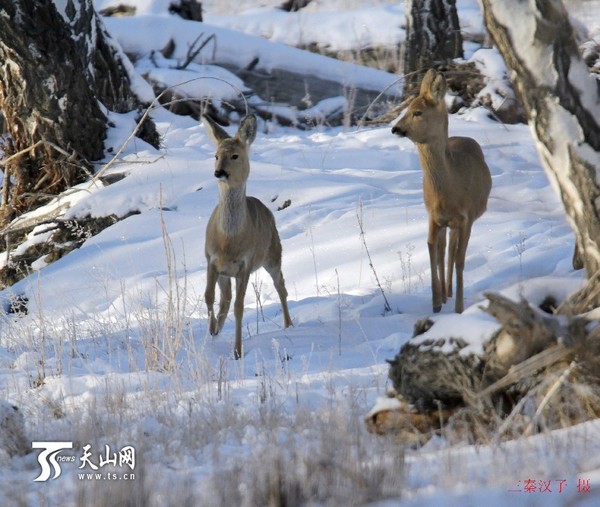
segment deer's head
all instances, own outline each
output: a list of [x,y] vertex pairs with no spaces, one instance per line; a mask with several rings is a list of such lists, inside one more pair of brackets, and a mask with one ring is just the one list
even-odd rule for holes
[[248,177],[250,168],[249,159],[249,147],[256,137],[257,129],[256,117],[253,115],[248,115],[243,119],[235,136],[232,137],[208,116],[202,116],[202,120],[212,141],[216,146],[214,175],[223,183],[232,187],[244,185]]
[[434,141],[441,136],[447,137],[448,116],[444,98],[446,91],[446,81],[443,74],[431,68],[425,75],[421,84],[419,95],[412,100],[392,129],[392,133],[403,137],[407,137],[415,143],[424,144]]

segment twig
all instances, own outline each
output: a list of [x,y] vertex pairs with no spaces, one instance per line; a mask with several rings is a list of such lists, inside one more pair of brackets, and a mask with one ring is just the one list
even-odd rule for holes
[[368,260],[376,281],[377,285],[381,292],[384,300],[384,313],[390,312],[392,311],[386,296],[383,288],[380,282],[376,271],[374,267],[370,253],[367,245],[366,240],[363,224],[362,201],[359,201],[359,209],[357,213],[357,218],[359,226],[361,239],[367,255]]
[[503,435],[508,429],[525,404],[530,400],[530,396],[527,395],[522,397],[514,407],[511,412],[507,417],[502,423],[498,429],[497,432],[498,435]]
[[[197,48],[196,46],[199,42],[204,36],[204,32],[202,32],[194,41],[190,46],[187,53],[186,58],[183,63],[176,66],[175,69],[180,70],[186,69],[189,64],[196,58],[201,51],[211,40],[215,41],[215,48],[216,46],[216,38],[214,33],[212,34],[204,41]],[[215,49],[213,49],[213,59],[214,55]]]
[[379,99],[382,96],[391,88],[396,85],[400,82],[405,79],[405,76],[401,76],[391,83],[382,90],[373,101],[370,102],[365,112],[358,122],[359,127],[364,124],[364,121],[368,114],[371,108]]
[[24,154],[34,150],[42,145],[48,146],[71,160],[75,160],[77,154],[74,150],[71,154],[53,142],[42,139],[37,141],[32,145],[18,152],[13,154],[5,159],[0,160],[0,166],[5,166],[14,159],[19,157]]
[[[79,164],[77,160],[77,154],[74,150],[71,154],[56,144],[47,140],[41,139],[30,146],[19,151],[0,161],[0,167],[4,166],[5,170],[2,189],[1,206],[8,205],[10,188],[10,174],[8,164],[12,161],[21,156],[32,151],[41,146],[48,146],[67,158],[70,162],[77,163],[80,165],[80,169],[84,171],[88,177],[92,176],[84,164]],[[34,189],[35,190],[40,187],[45,177],[39,181]],[[32,195],[44,195],[40,192]],[[27,194],[21,194],[22,197]],[[5,231],[8,227],[2,230]]]
[[10,173],[10,169],[7,165],[4,170],[2,190],[2,193],[0,202],[0,206],[4,207],[7,203],[8,205],[10,190],[10,184],[11,177]]
[[248,102],[240,89],[224,79],[210,76],[190,79],[165,88],[160,94],[156,96],[152,102],[147,108],[134,129],[127,139],[122,144],[110,161],[105,164],[93,177],[88,188],[94,185],[100,176],[116,163],[117,160],[131,140],[135,137],[150,114],[153,110],[173,103],[190,100],[190,98],[175,99],[165,104],[161,104],[160,100],[166,93],[182,85],[205,79],[212,79],[226,83],[237,92],[240,94],[245,104],[246,112],[248,112]]
[[252,284],[253,290],[255,295],[256,303],[256,334],[259,335],[259,323],[260,321],[259,316],[263,317],[262,318],[262,322],[265,322],[265,318],[261,299],[261,295],[260,290],[262,286],[262,280],[259,286],[258,279],[258,272],[255,272],[255,280]]
[[[384,88],[377,96],[374,100],[370,102],[365,112],[358,122],[359,127],[363,125],[364,121],[368,114],[371,108],[380,98],[382,96],[391,88],[399,83],[407,77],[412,76],[419,73],[421,71],[414,71],[409,73],[406,73],[400,76],[394,81]],[[401,105],[407,102],[407,100],[412,99],[412,96],[403,101]]]
[[504,388],[534,374],[537,371],[555,363],[573,352],[573,350],[561,344],[557,344],[537,354],[518,364],[511,366],[507,374],[503,377],[486,388],[478,395],[485,396]]
[[543,411],[549,402],[552,397],[566,380],[569,375],[578,364],[576,361],[572,361],[570,364],[552,386],[546,394],[540,404],[534,416],[529,424],[525,430],[524,435],[527,436],[531,434],[535,425],[536,425]]
[[337,282],[337,287],[338,309],[338,347],[340,357],[342,354],[342,322],[341,299],[340,286],[339,277],[339,273],[336,267],[335,271]]
[[[318,297],[320,294],[320,288],[318,276],[318,271],[316,258],[315,251],[315,247],[313,235],[312,230],[312,225],[309,225],[308,229],[310,240],[310,250],[312,255],[313,265],[315,275],[316,291]],[[308,213],[310,218],[311,215],[311,207],[309,207]],[[309,222],[311,224],[313,223],[312,218]]]
[[7,158],[2,160],[0,160],[0,166],[4,166],[6,165],[12,160],[24,154],[34,150],[41,145],[45,143],[45,141],[43,140],[39,140],[31,146],[20,151],[16,153],[15,153]]
[[142,125],[146,120],[152,110],[160,105],[159,100],[170,88],[166,88],[155,98],[145,111],[130,135],[122,144],[115,154],[107,164],[94,175],[88,187],[89,189],[94,185],[101,175],[113,165],[117,159],[123,152],[125,148],[129,143],[137,134],[141,128]]

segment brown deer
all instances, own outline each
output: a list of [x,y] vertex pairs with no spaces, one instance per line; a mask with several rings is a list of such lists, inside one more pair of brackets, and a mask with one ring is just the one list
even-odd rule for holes
[[[414,98],[399,121],[392,127],[392,133],[409,139],[417,146],[423,175],[423,186],[424,200],[429,217],[428,245],[432,278],[432,300],[434,312],[439,312],[447,297],[452,297],[452,279],[454,265],[456,268],[456,292],[455,311],[460,314],[464,308],[463,285],[463,272],[467,247],[474,221],[484,213],[491,188],[491,176],[480,146],[474,139],[466,137],[448,137],[448,115],[444,99],[446,91],[446,82],[442,73],[430,68],[423,79],[418,96]],[[451,229],[448,253],[448,276],[446,285],[444,270],[444,259],[446,247],[446,229]]]
[[[256,117],[250,114],[242,120],[236,135],[232,137],[209,117],[202,117],[207,132],[217,148],[214,176],[219,180],[219,201],[208,222],[206,230],[205,251],[207,262],[207,279],[205,298],[210,321],[209,330],[212,335],[218,334],[222,328],[228,313],[232,297],[231,278],[236,279],[236,297],[234,305],[235,329],[234,358],[242,358],[242,321],[245,295],[250,274],[263,266],[272,278],[282,306],[284,328],[289,327],[292,323],[287,304],[287,292],[281,269],[282,248],[273,213],[258,199],[246,196],[246,182],[250,172],[249,149],[256,136]],[[219,312],[216,318],[214,312],[215,288],[217,281],[221,292]]]

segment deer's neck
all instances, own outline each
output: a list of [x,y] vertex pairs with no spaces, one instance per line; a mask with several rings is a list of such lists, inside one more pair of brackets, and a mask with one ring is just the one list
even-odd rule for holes
[[438,142],[440,143],[417,144],[418,151],[424,178],[424,189],[430,189],[438,195],[443,195],[451,186],[449,181],[450,177],[449,170],[448,149],[447,142]]
[[234,187],[233,188],[221,182],[220,187],[220,197],[218,205],[219,209],[218,218],[218,225],[222,232],[229,236],[234,235],[245,228],[248,213],[247,208],[245,185]]

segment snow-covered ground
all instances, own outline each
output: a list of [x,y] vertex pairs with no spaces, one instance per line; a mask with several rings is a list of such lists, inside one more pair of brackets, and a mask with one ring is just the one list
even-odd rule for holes
[[[273,209],[283,245],[283,268],[294,327],[282,330],[279,301],[267,273],[260,271],[251,277],[244,317],[244,360],[232,360],[233,315],[219,337],[209,336],[203,296],[205,282],[204,229],[219,195],[213,174],[214,150],[202,124],[157,108],[152,114],[163,136],[163,147],[158,151],[136,139],[108,171],[128,176],[108,187],[86,183],[59,200],[71,203],[66,217],[136,213],[87,240],[82,247],[50,265],[37,264],[35,273],[0,294],[4,304],[17,295],[29,298],[27,316],[0,315],[0,396],[21,408],[30,441],[73,443],[58,452],[61,475],[41,481],[37,451],[20,458],[0,454],[0,505],[121,505],[128,498],[132,505],[255,505],[271,482],[310,484],[313,504],[434,505],[597,505],[600,494],[600,425],[596,422],[498,445],[450,447],[440,438],[415,451],[366,432],[362,418],[389,387],[387,362],[411,336],[415,321],[431,313],[430,276],[426,243],[427,215],[423,204],[418,156],[411,142],[392,135],[389,127],[300,131],[259,121],[259,133],[252,147],[248,191]],[[484,291],[497,291],[538,302],[550,293],[560,300],[583,284],[583,274],[572,270],[573,237],[560,202],[544,175],[527,126],[503,125],[489,119],[484,110],[476,109],[450,118],[450,134],[472,136],[481,144],[494,180],[487,212],[475,224],[466,258],[464,315],[454,315],[452,301],[436,317],[430,336],[462,335],[478,347],[496,329],[495,321],[481,311]],[[403,2],[319,2],[302,13],[306,37],[340,47],[351,33],[354,43],[381,36],[394,43],[403,38]],[[313,57],[254,37],[262,34],[292,45],[294,18],[269,8],[234,2],[205,2],[207,21],[228,30],[244,30],[243,51],[265,51],[294,66],[317,65]],[[169,36],[187,36],[191,24],[165,14],[167,1],[136,0],[136,17],[106,21],[126,50],[141,53],[161,49]],[[116,151],[134,128],[132,115],[112,115],[115,126],[105,144]],[[461,15],[475,29],[482,29],[475,0],[458,2]],[[373,71],[349,65],[354,79],[366,81]],[[135,466],[126,458],[127,445],[135,448]],[[393,312],[384,312],[383,290]],[[116,2],[98,0],[98,8]]]

